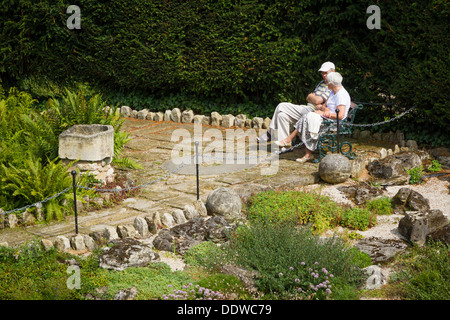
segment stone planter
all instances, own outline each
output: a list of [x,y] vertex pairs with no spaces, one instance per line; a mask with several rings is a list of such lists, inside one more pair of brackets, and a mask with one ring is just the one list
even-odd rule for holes
[[109,182],[114,180],[114,170],[110,165],[114,152],[114,128],[109,125],[92,124],[88,125],[75,125],[63,132],[59,137],[59,158],[66,162],[77,160],[76,167],[83,173],[89,172],[95,176],[95,178],[104,182]]

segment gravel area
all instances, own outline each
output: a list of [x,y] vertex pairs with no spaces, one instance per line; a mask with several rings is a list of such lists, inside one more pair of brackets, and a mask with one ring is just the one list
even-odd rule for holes
[[[383,194],[391,198],[396,195],[399,189],[406,187],[418,192],[430,201],[429,202],[431,209],[440,209],[450,220],[450,199],[449,180],[435,177],[427,179],[425,183],[416,185],[408,185],[387,187]],[[377,237],[387,239],[396,239],[401,238],[397,231],[398,223],[403,216],[398,214],[397,215],[383,216],[377,217],[377,225],[366,231],[357,231],[365,237]],[[344,194],[338,190],[336,185],[328,185],[322,186],[318,184],[302,188],[302,190],[307,191],[315,190],[319,192],[323,195],[329,196],[333,200],[338,203],[344,204],[355,205]],[[353,180],[345,183],[346,185],[354,183]]]

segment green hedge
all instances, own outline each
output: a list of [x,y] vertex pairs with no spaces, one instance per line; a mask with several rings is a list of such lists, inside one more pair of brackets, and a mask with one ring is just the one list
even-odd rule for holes
[[70,2],[81,8],[81,30],[69,30],[66,26],[68,4],[61,0],[43,0],[37,3],[31,0],[7,0],[0,9],[0,77],[8,84],[13,85],[27,77],[44,77],[61,85],[78,81],[88,82],[114,98],[134,96],[143,97],[138,101],[149,101],[170,95],[178,95],[210,100],[222,104],[254,103],[261,106],[257,115],[271,114],[276,103],[282,100],[300,102],[319,79],[317,69],[324,60],[333,60],[344,77],[344,83],[355,101],[392,102],[393,106],[383,108],[371,107],[365,111],[365,122],[372,122],[390,117],[414,105],[419,107],[409,116],[384,129],[402,129],[421,142],[446,145],[450,142],[447,122],[449,118],[447,85],[449,81],[449,21],[450,4],[446,0],[426,1],[385,1],[379,4],[381,11],[381,29],[369,30],[366,26],[368,4],[348,0],[284,1],[266,0],[253,1],[209,0],[184,1],[178,0],[115,0],[107,1],[79,0]]

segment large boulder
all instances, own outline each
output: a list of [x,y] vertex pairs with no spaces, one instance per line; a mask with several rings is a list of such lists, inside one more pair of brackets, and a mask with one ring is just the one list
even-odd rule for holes
[[450,223],[449,223],[437,230],[428,234],[427,237],[427,241],[431,240],[432,241],[439,241],[447,245],[448,247],[450,244]]
[[418,154],[410,152],[408,153],[396,154],[390,155],[382,159],[373,161],[368,164],[367,168],[369,172],[377,181],[383,185],[401,185],[408,184],[410,179],[410,175],[408,174],[408,170],[419,167],[422,163],[422,161]]
[[205,218],[196,217],[187,222],[168,229],[161,230],[153,241],[153,244],[156,249],[164,251],[176,252],[183,255],[188,249],[204,241],[223,242],[227,240],[227,229],[230,227],[227,221],[222,216],[215,216],[217,217]]
[[217,216],[215,215],[222,216],[227,220],[230,221],[241,218],[242,201],[238,194],[234,190],[227,188],[222,187],[212,191],[208,196],[205,205],[208,215]]
[[322,180],[326,182],[334,184],[339,183],[345,182],[350,176],[352,172],[352,166],[350,160],[341,154],[328,154],[320,161],[319,168],[319,174]]
[[159,261],[159,255],[153,251],[150,246],[142,243],[137,240],[130,238],[127,238],[115,241],[113,247],[105,247],[100,257],[100,262],[99,266],[106,269],[110,269],[120,271],[130,267],[142,267],[146,266],[151,262]]
[[392,204],[394,209],[394,213],[399,214],[403,214],[407,211],[420,211],[424,212],[430,209],[429,200],[425,198],[418,192],[405,187],[398,190],[397,194],[392,198]]
[[355,247],[369,255],[374,263],[379,263],[386,262],[391,260],[398,254],[406,250],[408,246],[405,242],[399,239],[384,239],[377,237],[369,237],[359,240],[355,245]]
[[400,221],[398,227],[398,232],[408,240],[416,243],[422,246],[426,241],[428,235],[442,228],[448,224],[448,220],[441,210],[436,209],[434,210],[429,210],[425,212],[419,212],[411,211],[406,213],[404,217]]

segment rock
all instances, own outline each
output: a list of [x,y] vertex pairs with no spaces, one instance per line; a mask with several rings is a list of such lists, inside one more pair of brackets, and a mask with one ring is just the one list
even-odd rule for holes
[[[163,119],[165,121],[173,121],[172,116],[172,112],[171,110],[167,110],[164,112]],[[177,116],[177,112],[175,112],[175,117]]]
[[409,246],[401,240],[388,239],[384,239],[375,237],[370,237],[368,238],[364,238],[358,241],[355,245],[355,247],[364,252],[368,254],[371,258],[373,262],[378,263],[385,262],[390,260],[395,257],[399,253],[405,251]]
[[409,153],[402,153],[390,155],[386,156],[384,159],[376,160],[370,162],[367,167],[370,174],[375,177],[377,182],[381,183],[383,185],[401,185],[409,183],[410,177],[407,170],[420,166],[422,162],[417,154],[407,152]]
[[117,292],[114,297],[113,300],[135,300],[136,296],[137,296],[138,292],[137,288],[133,287],[129,289],[122,289]]
[[397,214],[403,214],[407,211],[426,211],[430,209],[429,200],[425,198],[419,193],[415,191],[405,187],[400,189],[397,193],[392,199],[393,211]]
[[86,249],[88,249],[90,251],[94,251],[97,247],[97,246],[93,238],[88,235],[83,235],[83,238]]
[[227,238],[226,230],[230,227],[228,223],[223,217],[217,216],[218,217],[206,218],[193,218],[187,222],[168,229],[161,230],[157,235],[153,241],[153,244],[156,249],[165,251],[176,252],[183,255],[188,249],[204,241],[208,240],[216,242],[224,242]]
[[41,239],[41,243],[43,248],[44,248],[45,251],[49,251],[52,247],[53,249],[53,242],[51,240],[45,239]]
[[203,123],[203,119],[206,117],[203,115],[195,115],[193,119],[194,124],[195,123],[201,124]]
[[84,239],[82,235],[79,234],[72,237],[71,237],[70,241],[72,249],[79,251],[87,250],[86,249],[84,242]]
[[145,219],[141,217],[136,217],[134,221],[134,227],[140,236],[143,238],[147,237],[148,235],[149,230],[148,225]]
[[345,182],[350,176],[352,170],[352,166],[349,159],[344,156],[340,154],[328,154],[320,161],[319,168],[319,175],[324,181],[332,184]]
[[172,108],[171,115],[171,120],[175,122],[181,122],[181,110],[178,108],[174,108],[173,110]]
[[54,245],[57,250],[64,252],[68,251],[70,248],[70,242],[68,238],[64,236],[57,236],[54,242]]
[[191,110],[186,110],[182,112],[181,117],[181,122],[184,123],[192,123],[194,119],[194,112]]
[[444,226],[428,234],[426,240],[429,241],[439,241],[447,245],[448,247],[450,244],[450,223],[449,223]]
[[245,127],[245,125],[246,115],[244,114],[240,114],[235,117],[235,124],[233,124],[237,127],[241,128]]
[[185,205],[183,212],[186,219],[189,220],[199,216],[199,214],[195,208],[193,206],[189,205]]
[[387,157],[388,153],[386,149],[385,148],[381,148],[379,152],[380,155],[380,159],[383,159]]
[[222,117],[219,113],[214,111],[214,112],[211,113],[210,121],[212,126],[221,126],[222,121]]
[[199,216],[204,217],[208,216],[207,215],[207,210],[205,205],[201,199],[197,200],[195,200],[192,205],[197,212],[198,212]]
[[139,111],[138,110],[137,119],[143,120],[146,119],[147,115],[149,111],[148,109],[144,109]]
[[160,214],[159,212],[155,212],[150,216],[145,217],[145,219],[147,223],[149,232],[153,233],[151,234],[155,234],[157,233],[159,229],[163,228],[163,226],[161,220]]
[[372,265],[365,268],[363,268],[364,272],[369,276],[366,281],[366,285],[365,285],[364,289],[372,290],[375,289],[379,289],[384,285],[387,283],[387,277],[386,273],[378,266],[376,265]]
[[209,116],[204,116],[202,119],[202,124],[205,125],[210,125],[211,123],[211,117]]
[[111,241],[119,238],[118,233],[117,235],[116,227],[110,226],[106,226],[103,232],[103,236],[106,240],[107,241]]
[[407,140],[405,144],[405,146],[409,148],[409,150],[416,151],[418,150],[418,146],[416,141],[414,140]]
[[338,190],[346,194],[348,198],[352,200],[355,204],[359,205],[363,204],[372,199],[382,194],[382,189],[372,186],[368,183],[364,182],[359,182],[358,184],[349,186],[343,186],[337,187]]
[[263,126],[264,119],[260,117],[254,117],[252,121],[252,128],[258,129],[262,129],[262,124]]
[[15,214],[8,214],[4,222],[6,228],[12,228],[10,229],[17,227],[19,221],[18,218]]
[[169,213],[166,212],[161,215],[161,222],[165,227],[170,228],[174,226],[175,224],[175,222],[173,216]]
[[271,123],[271,119],[268,117],[266,117],[263,122],[262,127],[262,129],[269,129],[270,123]]
[[145,119],[148,120],[153,121],[155,117],[155,113],[153,112],[148,112]]
[[132,118],[137,118],[138,111],[136,110],[132,110],[130,116]]
[[429,210],[425,212],[407,212],[405,216],[401,219],[399,223],[398,228],[399,233],[403,236],[408,240],[416,243],[422,245],[425,243],[428,235],[447,225],[448,221],[444,214],[443,214],[441,210],[435,209],[437,210]]
[[358,179],[362,174],[365,168],[367,159],[366,158],[368,157],[359,155],[352,161],[351,162],[352,168],[350,177],[356,179]]
[[151,246],[142,243],[134,239],[127,238],[115,241],[115,242],[112,248],[106,247],[101,254],[99,266],[102,268],[120,271],[130,267],[144,267],[152,262],[159,261],[159,255],[151,250]]
[[117,232],[120,238],[134,238],[136,234],[136,230],[133,225],[121,225],[117,226]]
[[173,218],[175,223],[178,224],[185,223],[187,221],[183,212],[181,209],[175,209],[172,213]]
[[130,117],[132,109],[128,106],[122,106],[120,109],[120,113],[122,117]]
[[365,141],[369,140],[371,137],[371,132],[368,130],[364,130],[359,133],[359,139]]
[[154,121],[158,121],[159,122],[164,120],[164,114],[161,112],[156,112],[154,117],[153,119]]
[[223,216],[228,221],[236,219],[241,218],[241,214],[242,204],[241,200],[239,196],[234,190],[227,188],[222,187],[212,191],[208,196],[206,202],[205,206],[207,210],[208,215],[216,215]]
[[233,115],[229,114],[227,115],[223,115],[222,118],[222,122],[221,126],[225,128],[229,128],[233,126],[234,126],[235,117]]

